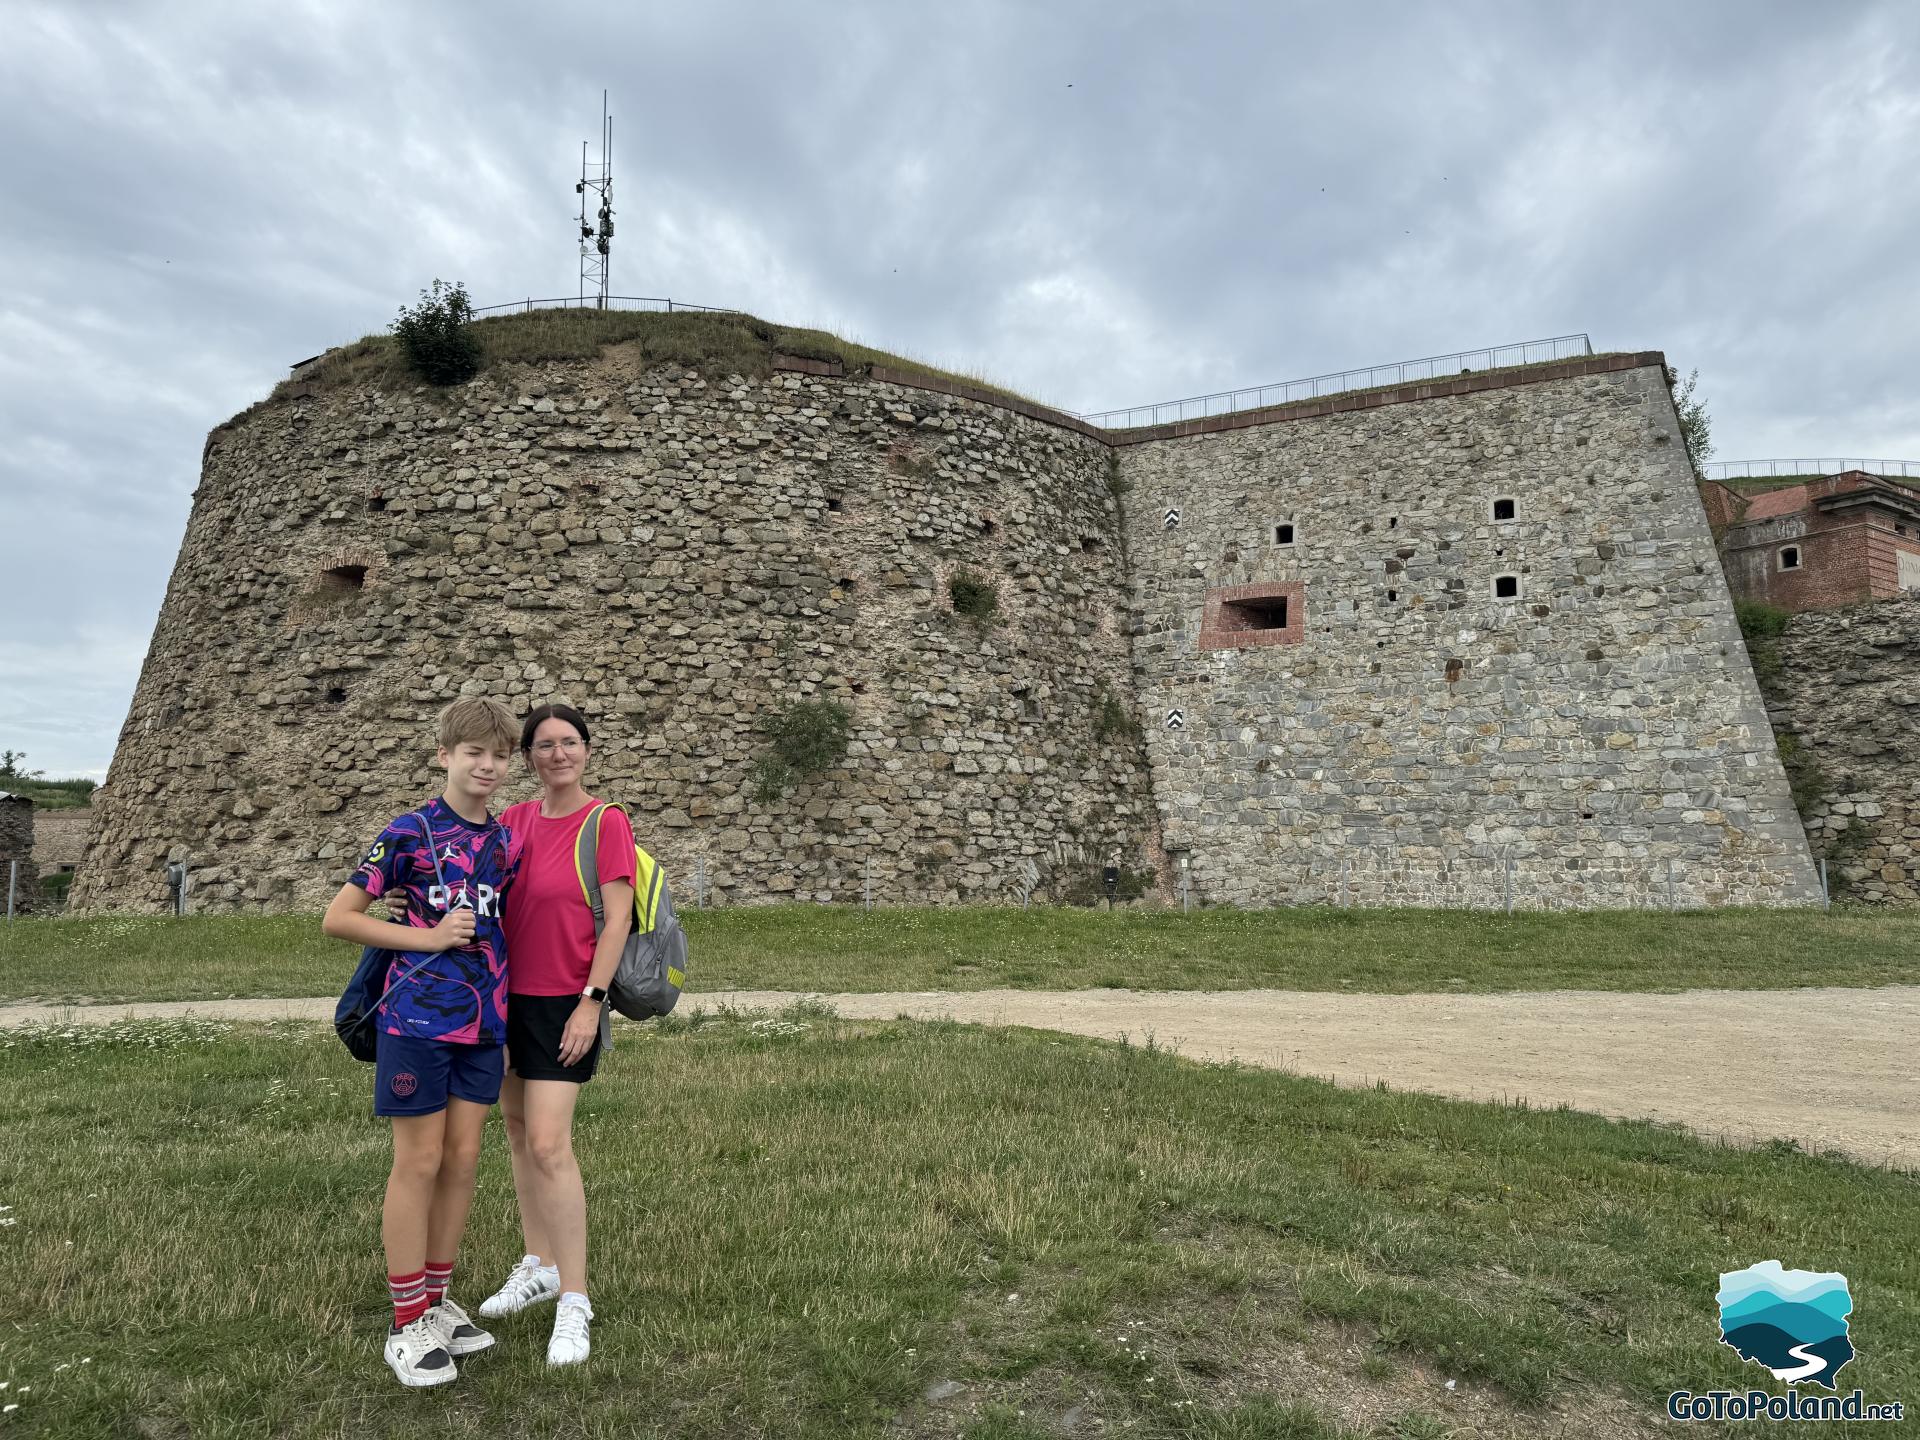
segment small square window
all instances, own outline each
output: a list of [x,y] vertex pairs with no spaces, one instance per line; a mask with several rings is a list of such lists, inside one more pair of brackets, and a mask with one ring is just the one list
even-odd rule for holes
[[1799,546],[1785,546],[1779,552],[1779,564],[1781,571],[1801,569],[1801,552]]
[[1495,498],[1492,503],[1492,517],[1494,521],[1513,521],[1516,517],[1516,501],[1511,498]]
[[1499,575],[1493,579],[1493,592],[1496,599],[1518,599],[1520,592],[1520,581],[1518,575]]
[[1273,527],[1273,545],[1278,546],[1292,546],[1295,542],[1295,526],[1291,523],[1276,523]]

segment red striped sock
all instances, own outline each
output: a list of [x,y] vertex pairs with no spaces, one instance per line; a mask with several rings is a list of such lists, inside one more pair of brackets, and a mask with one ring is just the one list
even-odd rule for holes
[[425,1293],[428,1308],[438,1305],[444,1298],[450,1284],[450,1280],[454,1267],[454,1262],[450,1260],[443,1263],[429,1261],[424,1271]]
[[394,1323],[396,1328],[401,1328],[420,1318],[428,1307],[425,1271],[420,1271],[407,1275],[388,1275],[389,1288],[395,1315]]

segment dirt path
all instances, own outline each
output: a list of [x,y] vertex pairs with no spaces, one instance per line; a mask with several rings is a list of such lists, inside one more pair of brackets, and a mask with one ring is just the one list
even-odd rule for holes
[[[1241,1061],[1364,1086],[1375,1082],[1477,1100],[1513,1100],[1679,1123],[1707,1136],[1747,1142],[1787,1136],[1810,1149],[1836,1149],[1865,1162],[1920,1169],[1920,1083],[1913,1058],[1920,1022],[1920,987],[1633,994],[1558,991],[1488,995],[1367,995],[1256,990],[1227,992],[1013,991],[811,995],[850,1019],[953,1018],[962,1022],[1024,1025],[1104,1038],[1146,1039],[1194,1059]],[[98,1023],[125,1017],[195,1015],[239,1019],[330,1018],[332,999],[203,1001],[91,1006],[0,1006],[0,1028],[46,1020]],[[686,995],[681,1008],[779,1009],[802,997],[786,992],[736,991]]]

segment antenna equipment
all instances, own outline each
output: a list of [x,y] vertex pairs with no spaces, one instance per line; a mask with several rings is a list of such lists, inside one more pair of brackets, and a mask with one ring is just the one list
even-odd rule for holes
[[602,150],[598,163],[589,162],[588,143],[583,141],[581,177],[575,186],[581,202],[578,224],[580,304],[587,305],[590,295],[595,308],[607,309],[609,288],[610,248],[613,231],[611,164],[612,123],[607,108],[607,92],[603,89]]

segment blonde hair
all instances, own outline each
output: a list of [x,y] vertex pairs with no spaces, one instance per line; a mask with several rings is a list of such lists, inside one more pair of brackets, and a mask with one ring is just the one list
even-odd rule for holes
[[449,750],[463,743],[477,743],[496,753],[510,754],[516,749],[519,736],[519,723],[505,705],[489,697],[467,697],[455,701],[440,711],[437,723],[438,746]]

